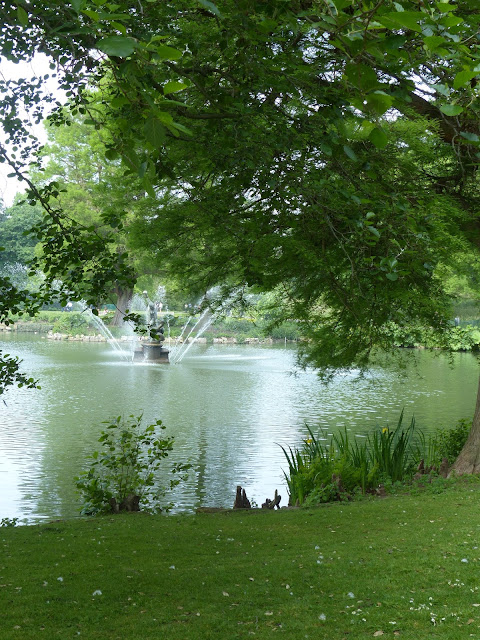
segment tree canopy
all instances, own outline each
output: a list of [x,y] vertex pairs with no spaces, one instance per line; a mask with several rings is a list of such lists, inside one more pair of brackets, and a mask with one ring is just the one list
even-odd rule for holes
[[[218,285],[239,293],[245,286],[278,291],[277,305],[287,316],[299,319],[309,340],[309,360],[325,371],[367,362],[373,348],[389,346],[389,324],[418,321],[441,330],[447,326],[449,299],[434,271],[439,262],[446,262],[465,245],[478,245],[477,176],[479,133],[477,90],[479,13],[474,0],[455,3],[431,1],[361,2],[354,0],[267,1],[249,0],[152,2],[79,0],[70,2],[0,2],[0,54],[10,60],[26,60],[36,51],[46,51],[70,102],[53,110],[49,121],[62,128],[80,114],[88,125],[105,134],[107,162],[122,163],[125,185],[137,182],[150,201],[147,212],[138,211],[131,228],[132,246],[147,251],[159,267],[182,275],[197,288]],[[78,295],[93,303],[119,283],[130,288],[136,276],[125,254],[112,251],[123,212],[104,213],[104,231],[77,221],[62,209],[57,181],[37,186],[26,176],[24,163],[35,147],[22,120],[22,107],[40,119],[42,105],[55,105],[56,97],[43,95],[43,78],[28,84],[20,80],[0,83],[3,100],[0,113],[10,144],[0,149],[0,158],[29,181],[28,200],[42,203],[46,214],[35,230],[45,247],[43,259],[34,264],[46,274],[44,298],[53,279],[66,272],[64,295]]]

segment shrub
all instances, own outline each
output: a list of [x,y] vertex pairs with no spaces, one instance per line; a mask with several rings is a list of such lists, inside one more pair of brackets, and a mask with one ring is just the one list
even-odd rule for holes
[[84,313],[72,311],[74,312],[63,312],[61,316],[56,320],[52,328],[53,333],[75,334],[80,332],[86,332],[89,327],[88,319]]
[[432,436],[432,446],[434,453],[434,463],[439,464],[446,457],[450,465],[455,461],[463,447],[468,437],[471,426],[471,421],[464,419],[460,419],[454,428],[448,429],[440,429]]
[[167,511],[172,504],[159,505],[168,490],[179,484],[185,477],[185,472],[190,468],[189,464],[174,463],[170,470],[174,476],[165,487],[158,487],[156,473],[173,447],[174,437],[159,437],[159,431],[166,429],[161,420],[157,420],[152,424],[142,428],[142,415],[136,417],[131,415],[127,421],[120,416],[113,420],[103,423],[109,426],[102,432],[98,441],[102,444],[102,451],[96,451],[89,456],[90,466],[75,479],[77,488],[82,496],[83,502],[82,515],[89,515],[116,512],[123,510],[135,511],[142,510],[153,512]]

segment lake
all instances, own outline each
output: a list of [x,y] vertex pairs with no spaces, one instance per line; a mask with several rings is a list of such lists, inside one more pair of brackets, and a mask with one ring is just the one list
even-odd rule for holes
[[178,510],[190,510],[200,506],[233,506],[236,485],[240,483],[259,505],[278,488],[284,505],[288,500],[282,469],[286,467],[281,446],[295,446],[308,436],[307,423],[316,431],[321,427],[328,433],[348,427],[352,436],[362,437],[377,424],[395,426],[403,407],[407,423],[414,413],[418,426],[428,432],[439,426],[453,426],[458,419],[473,416],[478,379],[478,362],[471,353],[455,354],[453,368],[446,356],[417,351],[417,366],[408,365],[403,373],[396,365],[372,368],[366,379],[355,382],[355,372],[335,378],[329,386],[322,385],[314,371],[298,371],[295,366],[295,346],[245,345],[195,345],[177,366],[130,363],[104,343],[58,342],[32,334],[0,334],[0,348],[23,359],[22,370],[40,380],[41,390],[9,389],[2,402],[0,436],[0,519],[17,517],[31,521],[79,515],[79,507],[73,479],[81,470],[87,454],[95,450],[103,421],[118,415],[144,414],[146,422],[160,418],[167,427],[166,434],[176,436],[172,458],[191,462],[193,468],[189,480],[172,494]]

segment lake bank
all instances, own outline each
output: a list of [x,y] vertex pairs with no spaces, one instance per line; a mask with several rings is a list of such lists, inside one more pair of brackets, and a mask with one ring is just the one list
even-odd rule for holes
[[[242,318],[226,318],[215,322],[208,326],[201,337],[198,332],[193,330],[198,317],[179,314],[171,315],[165,331],[165,343],[174,345],[181,343],[198,341],[203,344],[258,344],[293,343],[301,341],[301,335],[294,322],[280,326],[269,332],[264,321],[257,322]],[[45,334],[49,339],[91,342],[107,342],[110,337],[125,341],[141,338],[138,334],[134,334],[132,326],[118,327],[110,327],[106,316],[101,316],[93,321],[81,312],[48,311],[40,313],[37,318],[30,320],[17,319],[9,325],[0,324],[0,333],[26,333]]]

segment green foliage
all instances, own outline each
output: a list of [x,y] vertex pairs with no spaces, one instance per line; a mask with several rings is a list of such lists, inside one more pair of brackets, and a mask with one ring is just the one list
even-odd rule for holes
[[449,429],[447,428],[437,430],[432,440],[432,444],[435,457],[433,461],[437,464],[441,463],[443,458],[447,458],[450,465],[455,461],[467,440],[472,424],[471,420],[460,419],[454,427]]
[[33,258],[35,249],[38,239],[29,233],[30,229],[39,222],[42,216],[42,211],[39,205],[32,207],[24,203],[25,204],[15,204],[4,211],[0,213],[0,240],[2,248],[0,252],[0,269],[4,269],[8,265],[26,265]]
[[89,327],[89,322],[88,318],[84,313],[72,311],[73,312],[65,312],[61,313],[54,323],[52,330],[55,333],[72,334],[76,334],[80,332],[86,332]]
[[[0,145],[0,161],[28,183],[27,202],[40,202],[45,213],[35,230],[44,248],[31,267],[44,273],[43,301],[51,297],[52,284],[61,279],[60,299],[80,298],[97,305],[115,291],[128,292],[134,287],[138,267],[124,249],[128,245],[135,257],[142,252],[150,269],[183,279],[188,291],[204,291],[219,283],[234,291],[248,284],[264,291],[281,291],[283,319],[297,319],[306,358],[328,376],[335,369],[367,365],[373,349],[392,346],[384,327],[391,321],[405,327],[415,321],[443,332],[448,326],[450,293],[435,275],[436,269],[451,262],[462,243],[478,247],[478,179],[479,116],[476,83],[478,18],[472,4],[408,0],[379,2],[374,5],[344,1],[315,4],[313,13],[302,3],[225,0],[219,8],[211,1],[147,2],[78,0],[68,3],[55,0],[45,3],[3,3],[0,54],[12,62],[27,61],[38,51],[48,51],[69,104],[53,109],[49,119],[60,137],[80,120],[85,126],[75,155],[65,147],[65,162],[57,162],[45,180],[24,168],[40,144],[30,136],[29,121],[39,122],[45,105],[56,105],[55,96],[42,93],[49,77],[0,80],[0,120],[13,151]],[[0,292],[4,309],[38,311],[37,302],[7,281]]]
[[165,459],[173,448],[174,437],[160,436],[165,427],[160,419],[152,424],[142,428],[142,415],[136,417],[132,415],[126,420],[120,416],[110,422],[102,423],[108,425],[98,438],[103,448],[89,456],[89,468],[81,473],[75,480],[83,501],[82,514],[91,515],[114,512],[118,509],[128,509],[127,505],[134,497],[138,498],[139,509],[152,512],[167,511],[173,505],[160,503],[166,492],[179,484],[185,477],[185,473],[190,468],[189,464],[174,463],[169,470],[174,476],[165,487],[159,487],[156,475]]
[[29,377],[20,371],[20,367],[21,361],[18,357],[5,353],[0,348],[0,395],[3,395],[8,389],[10,387],[15,385],[20,388],[24,386],[31,389],[36,388],[40,388],[36,381],[33,378]]
[[451,351],[478,351],[480,347],[480,332],[479,328],[471,325],[451,327],[443,333],[433,331],[429,328],[423,327],[419,325],[411,325],[407,327],[401,327],[392,323],[386,327],[386,332],[394,345],[402,347],[416,347],[421,346],[432,349],[443,349]]
[[[317,501],[322,502],[345,498],[349,494],[359,491],[364,494],[376,488],[381,481],[398,482],[411,478],[418,463],[425,455],[426,449],[424,435],[416,429],[414,417],[407,428],[403,428],[403,411],[395,429],[383,428],[376,428],[364,439],[351,441],[346,430],[342,433],[334,434],[329,441],[320,436],[315,436],[309,427],[310,437],[305,441],[301,449],[282,448],[288,464],[288,472],[284,473],[289,491],[291,504],[304,504],[307,498],[310,505]],[[340,480],[342,489],[347,493],[340,491],[335,479]]]
[[0,520],[0,527],[15,527],[17,524],[19,520],[20,519],[16,517],[12,518],[5,517]]

